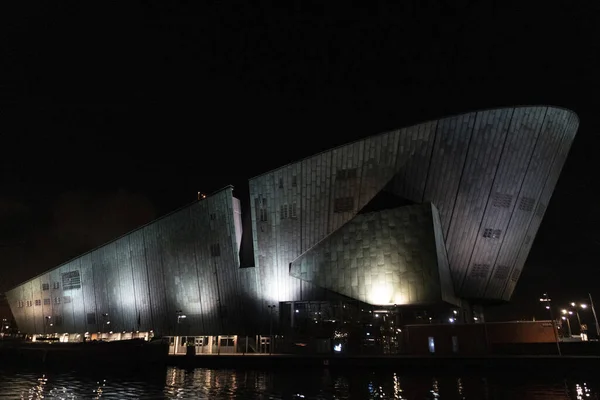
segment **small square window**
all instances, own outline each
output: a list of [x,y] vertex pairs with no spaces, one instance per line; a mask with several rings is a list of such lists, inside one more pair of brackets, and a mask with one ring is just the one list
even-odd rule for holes
[[336,198],[334,201],[334,212],[336,213],[352,211],[354,207],[353,201],[353,197],[343,197],[341,198]]
[[51,303],[51,299],[49,298],[44,298],[43,302],[45,306],[46,305],[50,305]]
[[286,204],[284,204],[280,206],[280,219],[287,219],[288,217],[288,205]]
[[490,264],[473,264],[473,266],[470,272],[470,278],[475,279],[485,279],[487,276],[490,268]]
[[60,283],[58,282],[54,282],[53,285],[53,289],[60,289]]
[[524,211],[529,212],[533,211],[535,204],[535,199],[533,198],[528,197],[524,197],[520,199],[519,205],[518,209]]
[[49,290],[49,283],[42,283],[42,290],[47,291],[45,290]]
[[336,176],[336,180],[344,180],[353,179],[357,177],[357,168],[348,168],[346,169],[341,169],[337,171]]
[[492,205],[495,207],[503,208],[507,208],[511,206],[513,196],[509,194],[502,193],[496,192],[493,196],[492,201]]
[[260,222],[266,222],[267,220],[267,202],[266,198],[260,198],[260,197],[256,199],[256,204],[258,205],[258,209]]
[[33,302],[31,300],[27,300],[26,302],[26,306],[28,307],[32,307],[33,306]]
[[63,299],[64,303],[71,303],[72,299],[71,296],[64,296]]
[[57,304],[61,304],[61,298],[59,297],[54,297],[54,303]]
[[42,303],[41,299],[36,299],[35,302],[35,306],[41,306],[42,304]]
[[515,282],[517,281],[519,277],[521,272],[520,270],[515,268],[512,272],[511,277],[511,281]]
[[500,238],[502,231],[503,230],[497,229],[485,228],[487,229],[484,229],[483,237],[485,238],[489,238],[496,239]]
[[293,202],[291,206],[290,213],[290,218],[295,219],[297,218],[297,203],[295,202]]
[[212,257],[216,257],[221,256],[219,243],[215,243],[210,245],[210,252]]
[[504,280],[508,278],[510,270],[509,266],[504,265],[500,265],[498,266],[497,266],[495,271],[494,274],[494,279],[500,280]]
[[24,306],[24,302],[22,301],[18,301],[18,306],[19,308],[23,308]]

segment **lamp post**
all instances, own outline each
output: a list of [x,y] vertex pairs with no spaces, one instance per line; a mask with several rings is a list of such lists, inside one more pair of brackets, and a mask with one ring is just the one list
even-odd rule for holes
[[551,298],[549,298],[548,294],[544,293],[542,297],[538,300],[541,302],[546,304],[545,308],[548,310],[550,315],[555,336],[558,354],[559,356],[563,354],[561,354],[560,343],[558,335],[557,321],[555,319],[553,315],[551,304]]
[[183,312],[182,310],[176,310],[177,318],[177,323],[175,333],[176,337],[175,348],[175,352],[176,354],[180,343],[180,337],[179,339],[180,330],[179,325],[180,327],[181,320],[187,318],[187,317]]
[[269,335],[270,339],[269,346],[269,354],[272,354],[273,340],[272,327],[273,323],[273,319],[272,317],[273,311],[276,306],[277,305],[268,305],[267,307],[269,308],[270,312],[270,324]]
[[108,319],[109,315],[108,313],[103,313],[102,316],[103,318],[101,330],[102,337],[104,332],[105,326],[103,325],[108,325],[110,324],[110,320]]
[[52,326],[52,323],[51,325],[50,321],[52,317],[50,316],[45,316],[44,333],[45,335],[48,334],[46,326]]
[[600,327],[598,323],[598,320],[594,305],[592,298],[591,293],[588,293],[588,296],[590,300],[590,303],[595,322],[597,337],[599,341],[600,339]]
[[[578,311],[578,307],[580,307],[584,309],[588,307],[587,306],[586,304],[578,304],[574,302],[570,302],[571,306],[575,313],[578,322],[580,335],[582,334],[582,325],[580,316]],[[573,311],[570,311],[571,315]]]
[[176,334],[179,334],[180,328],[179,330],[179,326],[181,322],[181,320],[187,318],[187,317],[183,312],[182,310],[178,310],[176,311],[177,317],[177,325]]
[[568,331],[569,339],[572,335],[570,323],[570,319],[568,317],[564,316],[562,316],[562,320],[567,321]]
[[573,315],[573,311],[565,309],[562,309],[561,312],[563,314],[562,319],[566,321],[568,326],[569,339],[570,338],[572,337],[572,332],[570,324],[570,315],[571,317]]

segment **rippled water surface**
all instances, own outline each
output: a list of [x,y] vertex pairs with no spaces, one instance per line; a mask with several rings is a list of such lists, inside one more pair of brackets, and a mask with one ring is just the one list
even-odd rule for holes
[[45,372],[26,370],[4,369],[0,369],[0,399],[7,399],[238,399],[242,400],[251,399],[413,399],[538,399],[542,400],[565,399],[599,399],[598,392],[599,381],[571,380],[557,378],[547,379],[502,376],[478,377],[464,377],[403,376],[393,372],[357,371],[353,373],[337,373],[324,370],[272,371],[250,371],[170,368],[149,374],[136,374],[116,375],[109,372],[76,371],[66,372]]

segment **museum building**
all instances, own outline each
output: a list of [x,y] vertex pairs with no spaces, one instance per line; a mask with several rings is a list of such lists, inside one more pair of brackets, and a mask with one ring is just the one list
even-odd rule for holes
[[[483,320],[482,306],[510,300],[579,125],[576,113],[549,105],[477,111],[390,131],[325,151],[250,179],[250,223],[244,227],[240,202],[230,185],[165,216],[25,282],[5,293],[19,329],[35,338],[55,337],[61,340],[149,338],[153,336],[170,337],[174,352],[185,351],[185,346],[194,345],[199,352],[269,351],[274,336],[348,338],[351,323],[360,326],[361,344],[370,339],[393,346],[404,324],[419,322],[471,323]],[[241,262],[242,241],[251,241],[252,262]]]

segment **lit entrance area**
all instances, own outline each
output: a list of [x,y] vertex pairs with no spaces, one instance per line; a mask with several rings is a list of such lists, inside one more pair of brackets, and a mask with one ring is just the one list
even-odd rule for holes
[[217,336],[169,336],[165,338],[169,344],[169,354],[174,355],[183,355],[188,354],[188,347],[194,347],[194,354],[268,354],[271,352],[271,340],[269,336],[258,335],[254,336],[228,335],[219,335]]
[[169,354],[180,355],[185,355],[188,351],[188,347],[193,347],[195,351],[195,354],[228,354],[240,352],[242,351],[238,351],[238,335],[222,335],[220,336],[172,336],[168,337],[169,349]]
[[85,332],[84,334],[76,333],[61,333],[35,334],[31,335],[31,342],[69,342],[74,343],[78,342],[109,341],[116,341],[136,339],[142,339],[148,341],[154,337],[153,331],[147,332],[138,332],[114,332],[100,333],[102,332],[95,333]]

